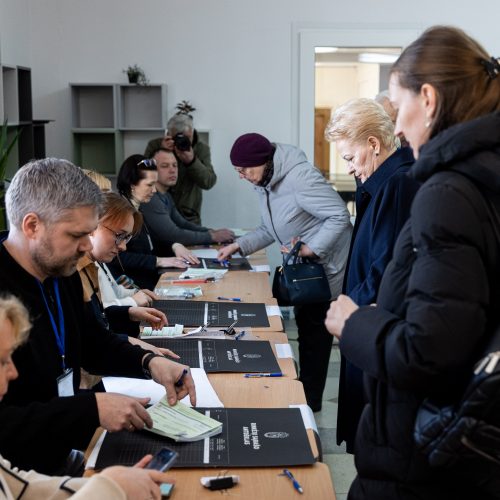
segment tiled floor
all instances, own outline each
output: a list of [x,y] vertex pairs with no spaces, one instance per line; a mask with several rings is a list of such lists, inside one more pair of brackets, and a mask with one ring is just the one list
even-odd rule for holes
[[[337,500],[346,500],[350,485],[356,474],[352,455],[346,453],[344,445],[340,447],[336,445],[336,431],[338,387],[340,364],[340,353],[338,347],[334,344],[331,355],[327,381],[325,391],[323,397],[322,411],[315,414],[315,418],[318,428],[322,444],[323,452],[323,461],[329,465]],[[285,330],[298,362],[297,335],[297,330],[294,319],[289,320],[285,320]]]

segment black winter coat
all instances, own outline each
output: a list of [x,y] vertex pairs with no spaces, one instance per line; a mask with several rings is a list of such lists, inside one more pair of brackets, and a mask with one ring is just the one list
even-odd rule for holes
[[472,200],[465,176],[451,171],[461,172],[473,178],[480,191],[497,205],[500,191],[500,112],[447,129],[432,139],[421,149],[419,158],[410,171],[413,176],[424,183],[414,199],[409,220],[403,228],[394,250],[394,255],[384,274],[379,292],[377,307],[360,307],[346,322],[340,344],[341,350],[348,360],[364,371],[367,403],[364,408],[356,437],[355,456],[358,475],[351,488],[349,499],[399,499],[486,498],[477,491],[478,485],[472,468],[450,470],[430,467],[414,446],[413,429],[417,410],[424,397],[453,400],[459,395],[463,380],[469,375],[485,341],[487,319],[500,304],[490,304],[490,285],[497,285],[491,258],[499,249],[488,213],[477,198]]

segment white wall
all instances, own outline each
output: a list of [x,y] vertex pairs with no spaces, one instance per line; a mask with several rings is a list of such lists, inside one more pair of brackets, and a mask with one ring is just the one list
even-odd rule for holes
[[182,0],[0,0],[0,39],[2,58],[6,63],[27,65],[32,68],[35,118],[56,119],[47,128],[47,151],[49,155],[71,157],[69,82],[113,82],[126,81],[122,69],[133,62],[143,66],[151,82],[166,82],[169,86],[169,112],[181,99],[189,99],[198,109],[195,115],[197,127],[210,129],[213,159],[219,178],[217,186],[204,195],[203,221],[210,226],[251,226],[259,220],[256,199],[249,184],[239,180],[230,168],[228,154],[233,141],[241,132],[258,131],[275,141],[292,142],[297,136],[298,123],[293,111],[300,91],[294,71],[298,68],[297,31],[301,27],[344,26],[353,30],[364,28],[409,28],[419,30],[439,22],[459,25],[479,40],[496,55],[500,54],[497,20],[500,14],[500,2],[477,0],[473,3],[441,0],[438,14],[434,0],[422,0],[418,3],[380,1],[375,9],[371,0],[352,0],[348,2],[328,0]]

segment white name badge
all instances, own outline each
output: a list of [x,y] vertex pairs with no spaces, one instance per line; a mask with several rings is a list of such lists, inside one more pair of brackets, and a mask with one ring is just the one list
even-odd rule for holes
[[67,369],[62,375],[57,378],[58,393],[59,397],[63,397],[74,396],[73,375],[73,369]]

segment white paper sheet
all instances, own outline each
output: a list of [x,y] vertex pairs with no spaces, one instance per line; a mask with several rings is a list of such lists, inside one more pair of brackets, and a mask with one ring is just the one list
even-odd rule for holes
[[282,317],[281,311],[279,306],[271,305],[266,305],[266,312],[268,316],[280,316]]
[[[151,397],[150,405],[160,400],[165,394],[165,390],[163,386],[152,380],[148,380],[122,377],[104,377],[103,382],[107,392],[115,392],[134,397]],[[223,407],[223,405],[209,381],[205,371],[200,368],[190,368],[195,384],[197,399],[197,406],[202,407]],[[190,407],[189,397],[187,396],[181,401]]]
[[308,429],[313,429],[318,434],[318,429],[315,421],[313,412],[309,406],[304,404],[298,405],[292,404],[288,406],[291,408],[299,408],[303,419],[305,428]]
[[[199,258],[210,259],[216,259],[218,254],[219,249],[212,248],[208,248],[206,249],[195,249],[191,252]],[[242,257],[240,256],[242,255],[238,252],[232,255],[232,256],[236,258]]]
[[228,271],[227,269],[221,270],[213,269],[191,268],[182,273],[179,277],[179,279],[198,279],[196,278],[205,279],[210,278],[221,279]]
[[265,272],[270,273],[270,266],[268,265],[252,265],[252,272]]
[[277,355],[277,358],[290,358],[295,359],[295,357],[292,349],[290,345],[291,344],[275,344],[276,351]]

